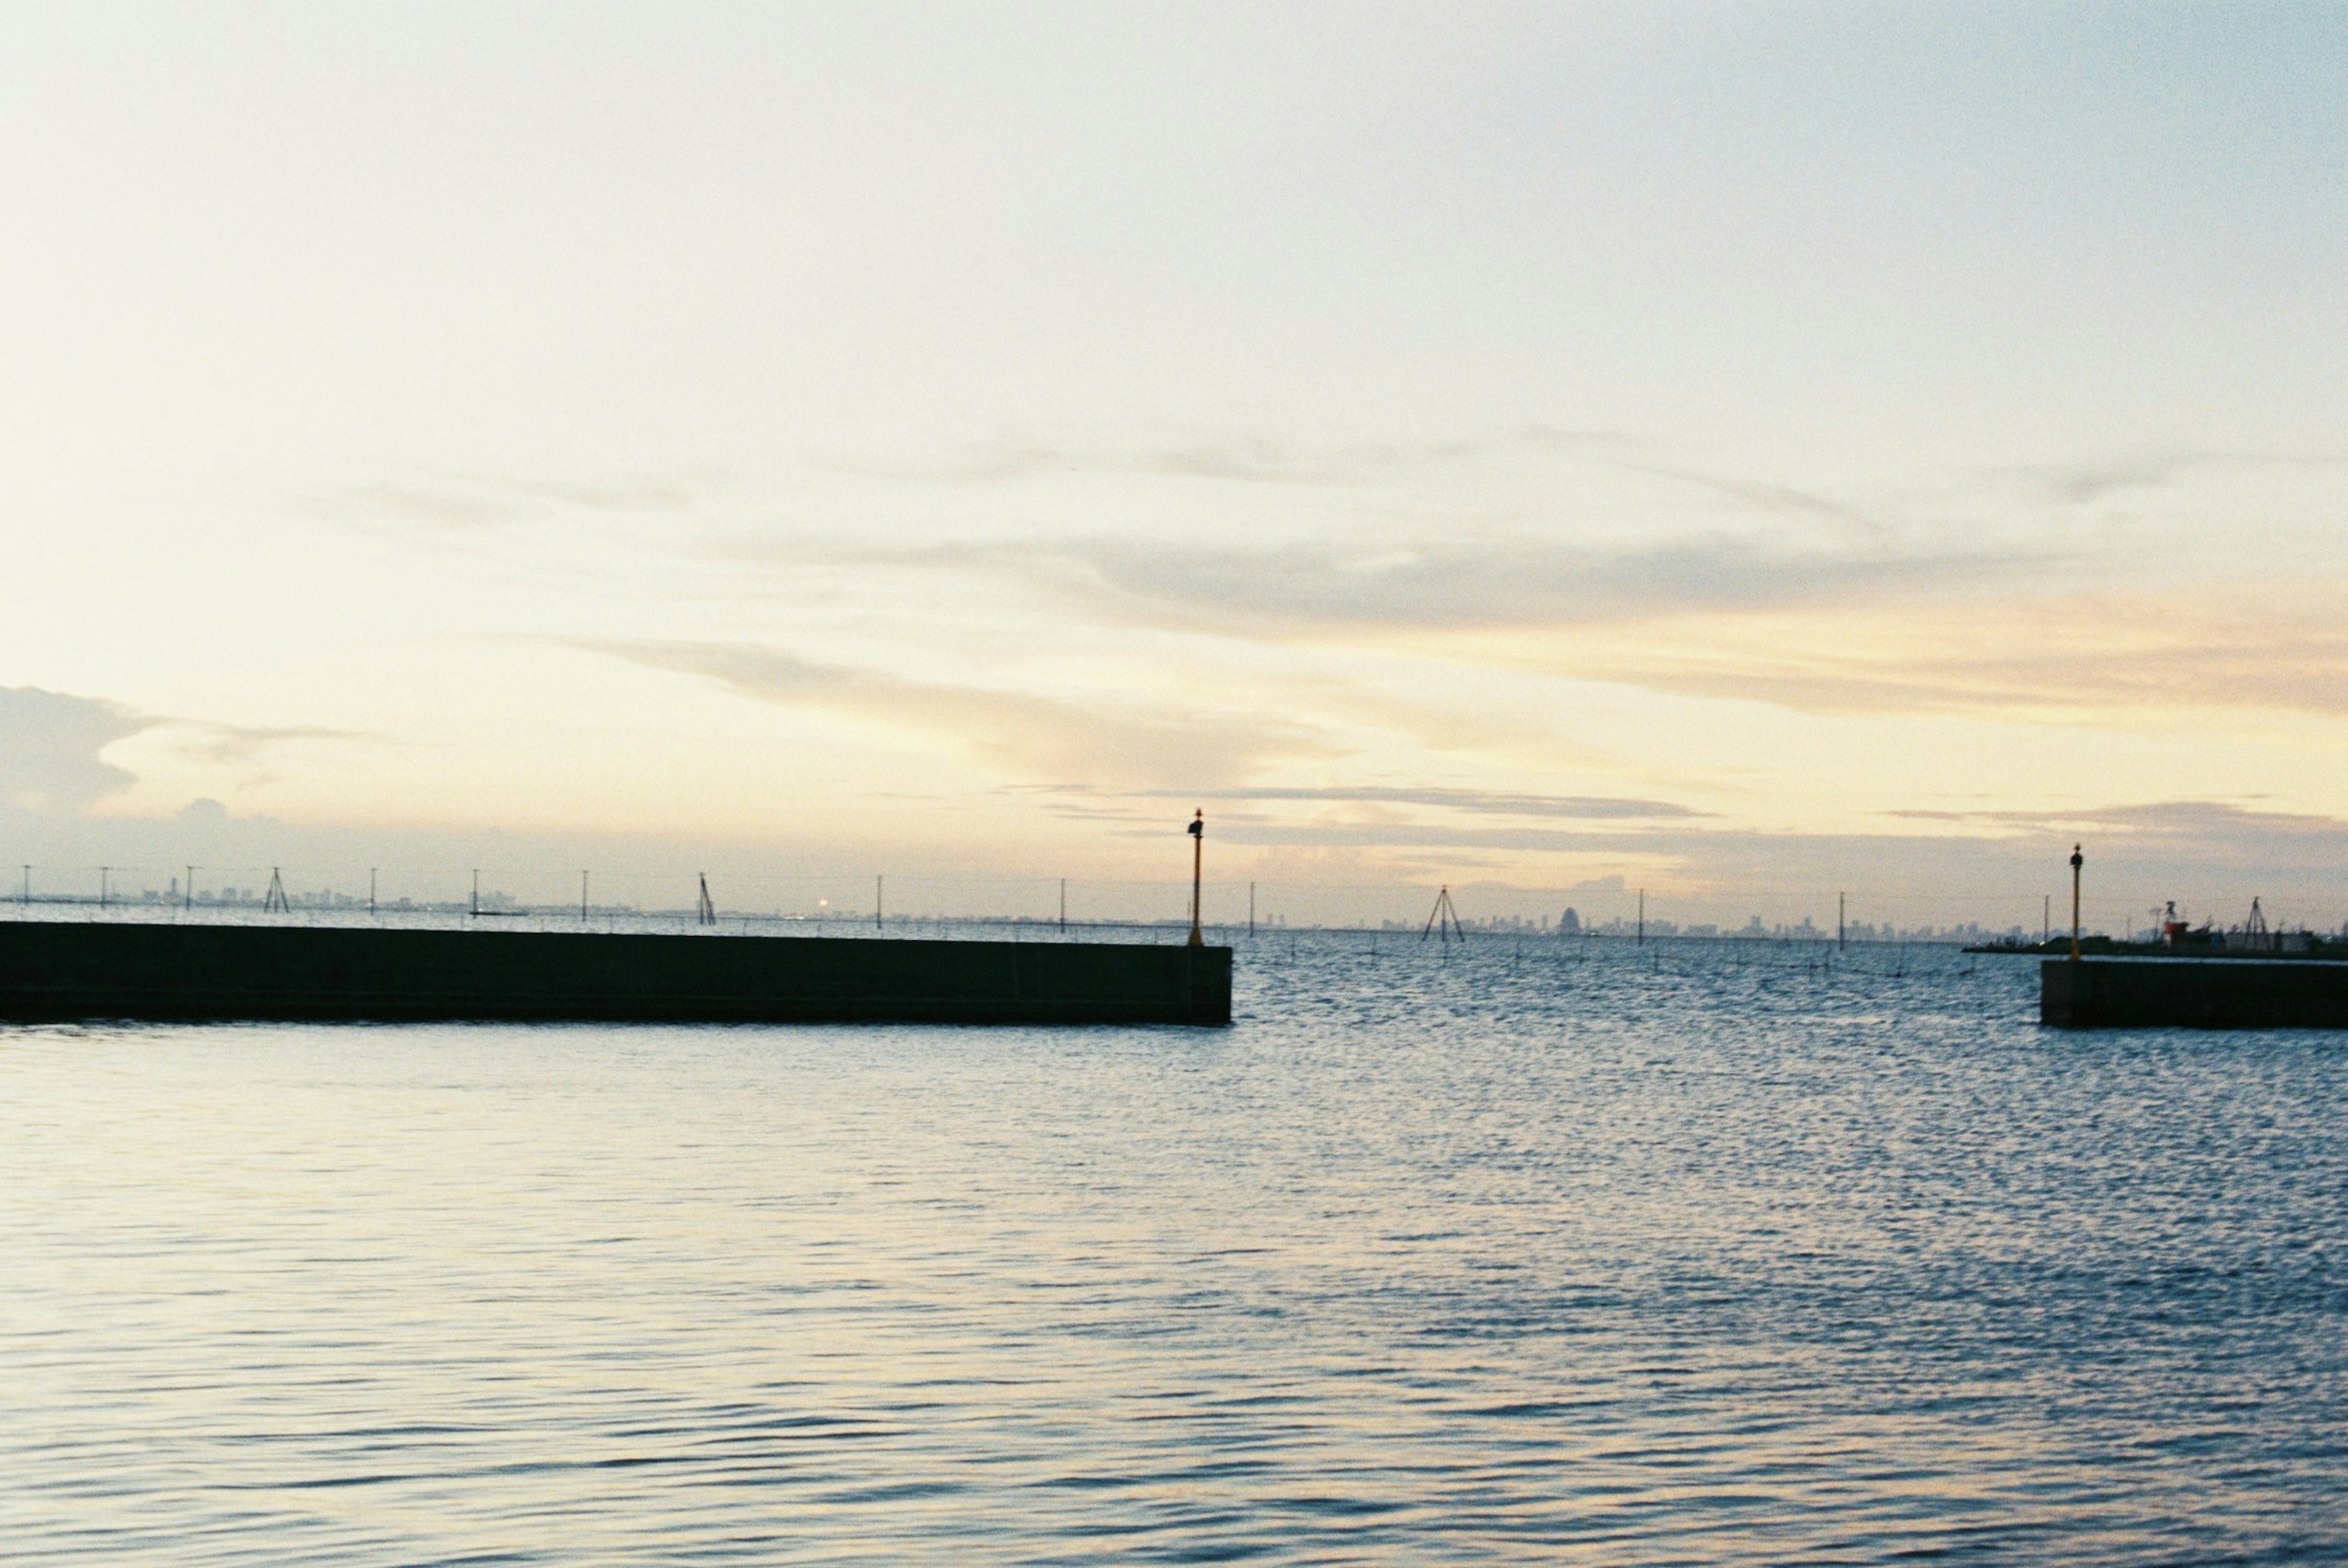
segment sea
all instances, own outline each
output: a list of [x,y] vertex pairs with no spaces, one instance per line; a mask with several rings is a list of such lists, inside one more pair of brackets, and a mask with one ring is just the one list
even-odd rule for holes
[[0,1559],[14,1564],[1291,1563],[2339,1563],[2348,1553],[2348,1036],[2315,1032],[2053,1031],[2036,1025],[2034,965],[1943,947],[1281,932],[1241,936],[1231,1028],[125,1025],[0,1026]]

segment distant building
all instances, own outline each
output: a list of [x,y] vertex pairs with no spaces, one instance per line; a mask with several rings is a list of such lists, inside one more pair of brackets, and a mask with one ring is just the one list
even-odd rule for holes
[[1560,936],[1571,936],[1580,935],[1581,931],[1581,924],[1576,909],[1569,907],[1564,912],[1558,927]]

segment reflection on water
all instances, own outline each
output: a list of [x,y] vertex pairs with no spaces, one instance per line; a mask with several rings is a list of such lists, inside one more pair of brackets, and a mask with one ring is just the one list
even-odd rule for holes
[[2348,1546],[2348,1043],[2324,1034],[2041,1033],[2028,965],[1931,951],[1491,941],[1458,948],[1282,935],[1241,948],[1242,1020],[1232,1030],[101,1027],[0,1030],[0,1553],[19,1563],[1325,1560],[1869,1563],[1902,1553],[2078,1563],[2332,1560]]

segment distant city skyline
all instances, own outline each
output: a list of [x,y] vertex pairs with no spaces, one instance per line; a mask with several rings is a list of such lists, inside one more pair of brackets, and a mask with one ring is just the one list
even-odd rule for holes
[[2337,929],[2348,905],[2348,15],[2340,5],[1546,5],[1355,7],[15,8],[0,55],[1,192],[20,234],[0,311],[8,607],[0,619],[0,857],[57,869],[116,863],[412,868],[506,867],[524,898],[593,868],[652,882],[709,866],[779,886],[890,876],[1179,884],[1182,823],[1203,807],[1216,886],[1308,887],[1316,918],[1447,882],[1471,918],[1534,917],[1642,887],[1680,924],[1818,921],[1862,889],[1871,923],[2023,925],[2078,839],[2107,925],[2170,897],[2225,923],[2246,908]]

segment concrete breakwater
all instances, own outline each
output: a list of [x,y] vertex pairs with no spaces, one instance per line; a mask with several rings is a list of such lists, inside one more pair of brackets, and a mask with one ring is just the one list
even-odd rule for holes
[[2194,959],[2050,959],[2041,964],[2041,1022],[2065,1028],[2143,1027],[2348,1029],[2348,963],[2324,961]]
[[26,921],[0,923],[0,1019],[26,1020],[586,1020],[694,1022],[1221,1023],[1231,1021],[1231,950],[1227,947],[1026,942]]

